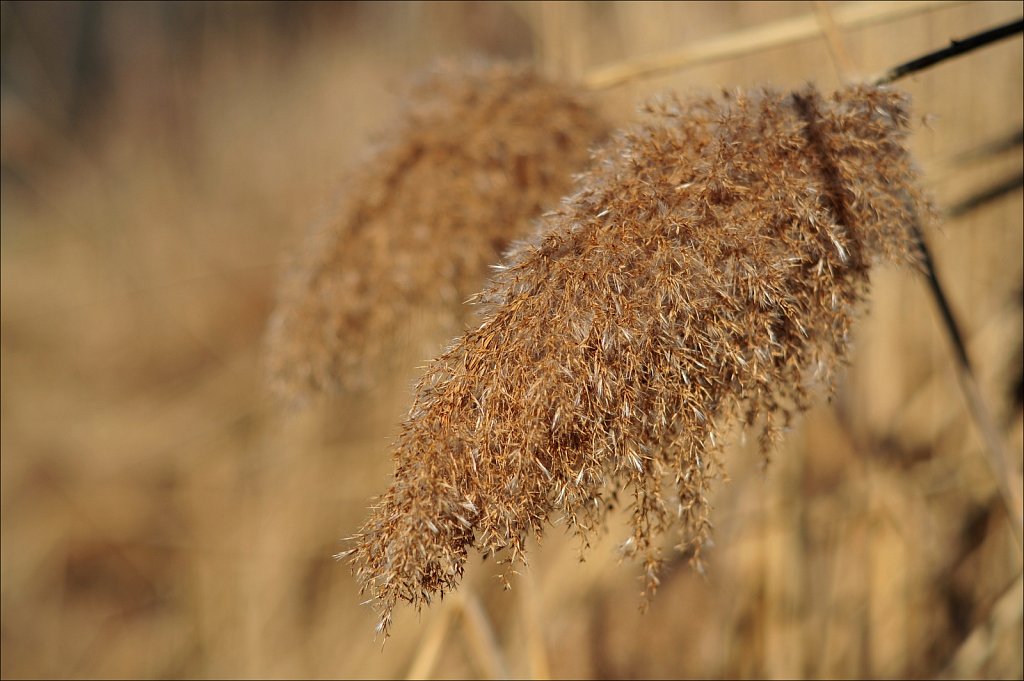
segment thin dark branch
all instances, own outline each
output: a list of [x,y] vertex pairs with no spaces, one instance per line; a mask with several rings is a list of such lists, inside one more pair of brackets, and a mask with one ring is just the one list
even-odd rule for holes
[[920,249],[931,292],[938,306],[956,355],[958,369],[956,373],[963,394],[985,446],[984,450],[1009,516],[1018,547],[1024,545],[1024,501],[1017,476],[995,420],[983,397],[971,367],[964,339],[935,270],[934,264],[919,226],[915,223],[912,228]]
[[956,154],[950,161],[954,164],[965,164],[981,160],[1024,145],[1024,128],[1020,128],[999,138],[991,140],[977,147]]
[[1012,192],[1024,187],[1024,173],[1017,173],[1016,175],[1006,178],[998,183],[970,196],[946,209],[945,214],[947,218],[952,219],[958,218],[970,212],[995,201]]
[[933,259],[919,227],[915,224],[913,229],[922,257],[922,261],[931,291],[941,314],[954,346],[959,361],[970,373],[971,367],[964,339],[953,313],[947,297],[935,271]]
[[[937,304],[956,356],[958,381],[974,421],[986,445],[984,449],[1008,513],[1018,546],[1024,545],[1024,501],[1019,481],[999,431],[984,399],[972,370],[964,338],[936,272],[933,260],[917,223],[912,226],[921,251],[922,261],[932,294]],[[873,82],[877,85],[883,85],[951,58],[1024,31],[1024,20],[1017,20],[1006,25],[992,29],[962,40],[953,40],[950,46],[895,67]],[[961,210],[969,210],[981,204],[976,200]],[[1000,186],[998,196],[1011,190]],[[992,200],[992,196],[987,196],[981,197],[981,202]],[[1012,182],[1016,187],[1017,179],[1012,177]]]
[[961,40],[952,40],[950,46],[928,54],[892,68],[882,76],[874,81],[876,85],[884,85],[910,74],[925,69],[938,63],[1024,31],[1024,18],[983,32]]

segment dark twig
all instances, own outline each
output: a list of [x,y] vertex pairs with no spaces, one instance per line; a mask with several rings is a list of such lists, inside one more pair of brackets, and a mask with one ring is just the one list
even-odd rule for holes
[[1003,180],[985,189],[962,200],[946,209],[946,217],[951,219],[958,218],[972,211],[999,199],[1008,194],[1024,187],[1024,173],[1018,173]]
[[[919,226],[914,224],[914,232],[921,250],[923,263],[931,290],[954,348],[957,360],[957,378],[974,420],[985,443],[985,451],[1012,524],[1018,546],[1024,545],[1024,502],[1017,477],[1000,433],[982,395],[971,367],[964,339],[935,270],[934,265]],[[1024,31],[1024,20],[1018,20],[961,40],[953,40],[950,46],[897,66],[873,81],[875,85],[884,85],[908,75],[1002,39]],[[1010,190],[1001,188],[1000,194]]]
[[957,362],[957,377],[971,413],[985,444],[984,448],[991,468],[1011,521],[1018,546],[1024,544],[1024,503],[1019,483],[998,427],[982,395],[972,370],[964,339],[935,270],[934,264],[919,226],[914,223],[913,230],[919,246],[930,289],[938,307],[956,354]]
[[922,70],[946,60],[974,50],[1007,37],[1024,31],[1024,18],[980,33],[961,40],[952,40],[950,46],[925,55],[892,68],[882,76],[874,80],[875,85],[885,85],[905,76]]
[[1012,132],[987,142],[975,148],[967,150],[957,154],[952,158],[952,162],[958,164],[965,164],[983,160],[991,156],[997,155],[1024,145],[1024,128],[1019,128]]
[[946,327],[949,331],[958,360],[970,373],[971,367],[964,339],[946,296],[935,271],[933,259],[919,227],[915,223],[914,231],[921,253],[926,275],[930,288]]

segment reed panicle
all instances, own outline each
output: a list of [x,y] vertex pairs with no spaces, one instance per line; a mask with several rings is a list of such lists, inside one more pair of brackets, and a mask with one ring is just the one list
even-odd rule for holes
[[275,393],[292,402],[322,391],[353,392],[373,387],[382,371],[395,367],[395,358],[420,360],[435,353],[442,343],[465,330],[468,310],[463,302],[483,285],[489,268],[512,241],[529,235],[532,220],[571,189],[572,174],[585,166],[591,146],[609,132],[601,115],[570,88],[546,81],[525,66],[440,64],[412,84],[402,116],[383,145],[347,184],[339,211],[311,234],[285,276],[267,334],[267,363]]
[[847,355],[851,322],[867,291],[871,264],[879,260],[920,263],[911,228],[919,213],[931,213],[905,145],[909,119],[907,97],[886,88],[858,85],[825,97],[812,88],[786,95],[767,90],[684,102],[668,97],[647,106],[646,122],[611,139],[558,210],[541,217],[534,237],[512,249],[491,284],[477,298],[484,320],[428,365],[395,446],[396,475],[348,551],[363,589],[379,609],[384,632],[399,600],[420,607],[457,586],[470,548],[525,563],[524,543],[560,514],[585,543],[621,495],[630,496],[633,532],[622,549],[643,559],[648,593],[657,588],[661,534],[676,529],[696,557],[710,531],[707,486],[718,473],[721,446],[730,426],[759,424],[765,452],[791,418],[809,405],[813,383],[828,385]]

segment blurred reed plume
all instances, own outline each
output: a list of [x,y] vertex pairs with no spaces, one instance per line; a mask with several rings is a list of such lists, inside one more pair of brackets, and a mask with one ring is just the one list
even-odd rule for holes
[[396,478],[352,543],[352,561],[363,588],[379,608],[385,633],[395,604],[405,600],[418,608],[457,586],[470,548],[524,562],[524,542],[560,514],[585,545],[609,511],[629,496],[633,532],[621,548],[644,562],[648,595],[658,586],[662,534],[676,528],[696,560],[710,530],[707,486],[718,473],[721,444],[736,425],[759,426],[765,453],[793,416],[807,408],[813,383],[828,385],[847,354],[849,327],[867,290],[871,265],[879,259],[919,263],[912,230],[918,215],[931,213],[907,150],[908,98],[893,90],[862,85],[846,87],[827,99],[812,88],[786,95],[766,90],[688,101],[666,98],[647,106],[647,121],[601,148],[561,209],[543,216],[532,239],[513,248],[490,286],[479,297],[483,322],[429,365],[395,446]]
[[268,363],[276,392],[292,401],[320,391],[356,392],[373,386],[383,370],[395,367],[395,359],[414,355],[414,361],[434,354],[442,342],[465,330],[466,298],[481,288],[488,269],[512,240],[528,235],[531,220],[569,190],[572,173],[581,169],[589,156],[589,147],[607,132],[605,121],[570,88],[546,81],[526,66],[440,65],[411,86],[404,112],[381,149],[352,177],[338,212],[312,234],[285,277],[268,333]]

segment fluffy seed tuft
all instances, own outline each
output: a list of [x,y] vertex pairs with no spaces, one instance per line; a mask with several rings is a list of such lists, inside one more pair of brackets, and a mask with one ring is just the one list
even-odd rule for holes
[[299,401],[317,392],[359,392],[376,384],[382,371],[396,368],[395,359],[430,357],[445,340],[463,331],[469,315],[464,300],[483,286],[489,266],[512,241],[528,235],[532,218],[557,201],[571,186],[571,175],[585,165],[590,149],[608,130],[601,116],[569,88],[546,81],[526,67],[504,65],[460,67],[441,64],[412,86],[404,112],[386,144],[352,177],[337,214],[311,234],[285,277],[267,335],[267,363],[275,392],[288,401]]
[[659,536],[670,528],[683,532],[682,547],[698,554],[710,531],[707,486],[717,474],[723,435],[734,424],[763,424],[761,442],[766,452],[792,417],[808,407],[812,383],[828,384],[847,354],[849,326],[867,290],[869,269],[879,259],[917,263],[911,225],[929,206],[916,187],[916,174],[907,151],[908,100],[890,89],[856,85],[825,98],[812,88],[788,96],[770,91],[735,93],[688,102],[668,98],[647,106],[647,122],[604,146],[561,209],[542,218],[534,238],[513,248],[490,286],[478,298],[484,321],[428,366],[395,446],[395,480],[354,540],[354,569],[387,623],[399,600],[420,607],[457,586],[471,546],[489,555],[503,550],[510,561],[522,560],[527,536],[540,535],[556,508],[583,540],[600,525],[620,494],[630,498],[633,531],[621,550],[642,560],[650,593],[658,584]]

